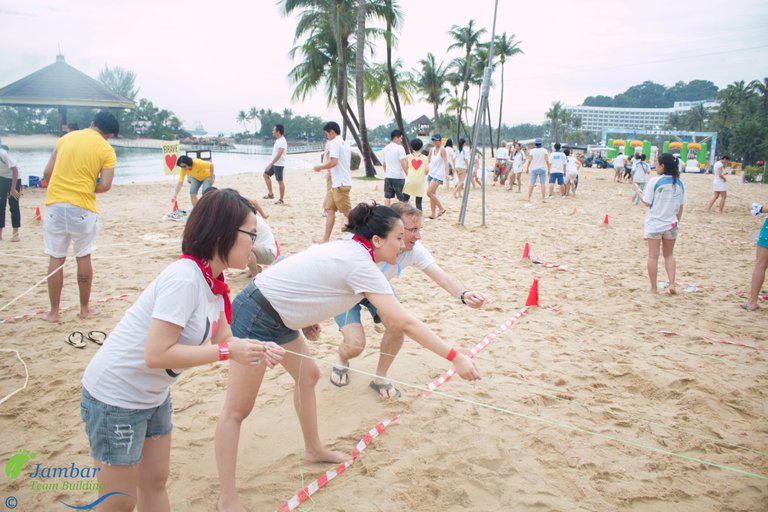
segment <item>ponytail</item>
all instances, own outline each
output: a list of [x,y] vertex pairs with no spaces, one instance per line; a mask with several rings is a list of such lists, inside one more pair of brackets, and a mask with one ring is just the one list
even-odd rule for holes
[[664,170],[663,174],[672,176],[673,180],[673,185],[676,185],[677,181],[679,177],[679,167],[678,160],[673,154],[669,153],[664,153],[658,157],[658,163],[663,166]]
[[369,240],[376,236],[385,238],[400,219],[400,216],[392,208],[378,204],[374,201],[372,204],[364,203],[360,203],[348,213],[348,221],[343,230],[350,233],[361,236]]

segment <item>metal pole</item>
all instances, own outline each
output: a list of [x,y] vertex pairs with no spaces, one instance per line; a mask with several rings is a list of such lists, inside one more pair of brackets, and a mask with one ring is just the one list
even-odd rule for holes
[[[493,53],[498,6],[498,0],[495,0],[494,14],[491,37],[489,48],[487,67],[485,69],[481,89],[480,105],[475,113],[475,120],[471,144],[473,149],[470,160],[464,188],[459,220],[459,224],[464,225],[472,177],[476,155],[475,149],[478,145],[480,126],[485,116],[485,110],[487,106],[492,71]],[[483,153],[482,184],[482,214],[483,224],[485,224],[485,146]]]

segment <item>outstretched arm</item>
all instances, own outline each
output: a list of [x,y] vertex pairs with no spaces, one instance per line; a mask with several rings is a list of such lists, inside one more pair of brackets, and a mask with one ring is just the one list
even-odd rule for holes
[[468,290],[460,280],[454,276],[445,272],[438,264],[434,263],[423,269],[425,274],[452,296],[458,298],[469,307],[476,308],[482,307],[488,299],[483,293]]

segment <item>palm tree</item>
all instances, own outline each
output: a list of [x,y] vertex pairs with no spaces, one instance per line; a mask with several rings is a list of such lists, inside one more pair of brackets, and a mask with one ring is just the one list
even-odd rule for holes
[[[463,82],[464,84],[461,97],[461,101],[462,105],[466,103],[466,96],[468,92],[469,72],[470,72],[469,65],[470,57],[473,47],[479,43],[479,38],[487,31],[483,28],[477,29],[475,19],[470,19],[467,27],[461,27],[457,25],[453,25],[448,33],[456,41],[448,47],[448,50],[455,49],[464,49],[465,53],[465,61]],[[457,140],[461,130],[461,107],[458,113]]]
[[558,101],[553,102],[551,107],[546,113],[546,118],[550,120],[552,128],[553,140],[557,142],[559,141],[558,136],[558,124],[562,119],[564,111],[562,103]]
[[253,122],[253,130],[254,136],[257,134],[256,123],[258,120],[258,109],[254,106],[253,106],[248,110],[247,115],[248,120]]
[[445,86],[446,78],[446,70],[442,64],[437,64],[433,53],[428,53],[426,58],[419,61],[421,66],[421,70],[418,76],[419,85],[421,92],[429,103],[433,106],[435,130],[439,132],[440,128],[438,109],[448,91]]
[[756,93],[762,97],[763,108],[768,110],[768,77],[761,80],[753,80],[749,85],[749,90]]
[[500,134],[502,119],[504,92],[504,67],[506,58],[525,52],[519,46],[521,42],[515,40],[515,33],[508,37],[506,33],[502,33],[502,35],[497,37],[494,47],[494,52],[495,56],[499,57],[499,61],[501,65],[501,84],[500,99],[499,114],[497,132],[497,148],[500,144]]
[[[385,113],[396,118],[397,107],[394,98],[395,95],[391,87],[389,77],[389,66],[385,63],[375,63],[368,67],[365,76],[365,95],[368,101],[373,102],[377,101],[383,93],[386,97]],[[402,104],[408,105],[413,102],[413,96],[418,87],[417,80],[411,72],[402,70],[403,65],[402,60],[398,59],[393,63],[392,68],[396,86],[395,90],[397,97],[402,99]]]
[[[482,91],[481,89],[486,67],[488,66],[489,58],[489,43],[478,43],[472,55],[470,63],[470,68],[472,72],[473,79],[471,81],[472,85],[477,85],[478,89],[478,108],[480,102]],[[489,141],[491,148],[491,155],[493,158],[494,150],[492,132],[492,125],[490,108],[490,104],[486,101],[486,112],[481,114],[481,119],[483,114],[486,114],[488,119]],[[496,65],[491,60],[491,69],[494,70]],[[494,85],[491,80],[490,87]]]
[[361,151],[365,165],[366,177],[376,177],[376,171],[374,167],[370,156],[372,152],[369,144],[366,124],[365,113],[364,76],[365,67],[364,59],[365,37],[366,7],[366,0],[359,0],[357,15],[356,44],[357,48],[355,63],[355,81],[357,105],[358,109],[361,140],[362,144]]
[[247,114],[244,110],[240,110],[237,115],[236,120],[238,123],[242,124],[245,131],[247,132],[247,129],[246,124],[249,119],[248,112]]
[[397,60],[393,65],[392,58],[392,47],[395,41],[395,37],[392,30],[401,24],[403,15],[396,0],[385,0],[385,11],[386,29],[385,33],[386,53],[386,61],[389,86],[392,96],[393,112],[396,124],[403,134],[403,143],[406,153],[410,153],[410,146],[404,126],[401,107],[400,97],[401,93],[396,74],[396,70]]

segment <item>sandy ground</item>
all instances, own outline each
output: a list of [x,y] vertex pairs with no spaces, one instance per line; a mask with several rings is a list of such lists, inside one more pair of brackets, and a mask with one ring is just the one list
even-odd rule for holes
[[[448,368],[447,362],[408,341],[390,372],[405,395],[399,401],[383,402],[368,387],[369,377],[353,371],[374,372],[381,334],[366,318],[369,347],[354,363],[349,387],[338,389],[327,378],[341,337],[331,320],[324,323],[320,341],[311,344],[323,374],[318,390],[321,436],[334,448],[350,451],[367,430],[393,414],[399,417],[348,470],[315,495],[304,510],[331,511],[618,511],[763,511],[768,509],[768,340],[768,304],[755,314],[737,307],[748,286],[756,251],[750,240],[761,224],[747,213],[751,201],[768,201],[766,187],[730,181],[725,215],[702,211],[711,193],[711,176],[683,176],[690,195],[676,249],[679,288],[698,284],[699,292],[651,296],[645,268],[647,249],[642,237],[643,207],[630,205],[630,185],[612,183],[610,170],[585,170],[578,197],[525,206],[524,195],[489,187],[487,225],[480,225],[480,193],[471,191],[466,226],[457,226],[459,202],[440,192],[450,211],[437,221],[425,220],[424,242],[444,269],[493,299],[480,311],[467,309],[416,270],[408,269],[394,285],[404,305],[446,339],[467,350],[520,311],[534,278],[539,280],[541,308],[532,308],[513,326],[497,336],[476,358],[484,380],[470,384],[454,378],[427,399],[419,391]],[[72,260],[66,266],[62,322],[56,326],[32,317],[1,323],[2,348],[17,350],[29,369],[29,385],[0,406],[0,460],[7,461],[19,448],[35,452],[35,462],[51,466],[90,465],[89,449],[79,413],[80,377],[97,346],[76,350],[64,342],[71,331],[111,330],[145,286],[179,254],[183,224],[163,220],[171,187],[146,184],[119,186],[98,198],[102,229],[95,258],[94,300],[128,296],[99,303],[101,316],[83,322],[77,318],[77,289]],[[269,372],[255,408],[241,435],[238,486],[250,510],[273,510],[332,465],[302,463],[299,426],[292,407],[292,380],[281,368]],[[174,431],[169,490],[174,510],[214,510],[218,490],[212,437],[227,385],[226,363],[188,370],[173,387]],[[31,291],[0,313],[0,320],[47,308],[41,223],[33,220],[35,207],[44,207],[43,190],[30,190],[23,195],[23,242],[10,244],[8,229],[0,246],[0,308],[31,287]],[[322,234],[323,177],[306,170],[288,169],[286,206],[265,205],[283,253],[299,251]],[[3,485],[2,498],[16,497],[20,510],[64,510],[60,502],[83,505],[96,498],[94,491],[32,490],[34,480],[25,473]],[[0,352],[0,398],[24,384],[24,369],[13,352]],[[265,189],[261,178],[252,174],[219,178],[216,185],[236,187],[246,196],[261,197]],[[353,201],[381,199],[383,181],[354,180]],[[540,260],[567,266],[556,270],[520,258],[526,241]],[[235,294],[247,284],[245,273],[234,271],[228,281]]]

